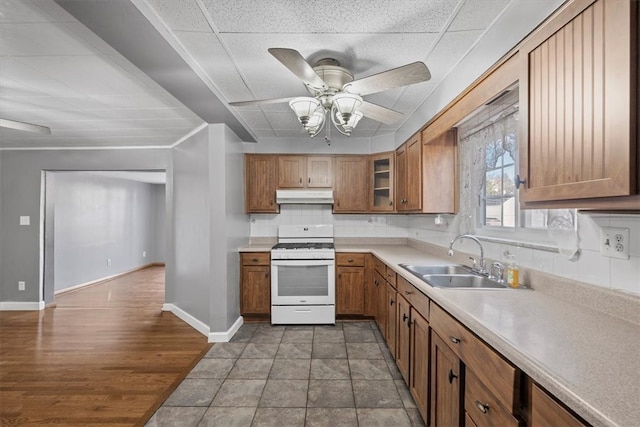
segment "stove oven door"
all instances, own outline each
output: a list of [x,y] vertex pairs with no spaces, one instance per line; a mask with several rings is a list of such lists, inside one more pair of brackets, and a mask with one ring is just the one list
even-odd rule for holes
[[335,305],[335,260],[271,260],[271,295],[272,305]]

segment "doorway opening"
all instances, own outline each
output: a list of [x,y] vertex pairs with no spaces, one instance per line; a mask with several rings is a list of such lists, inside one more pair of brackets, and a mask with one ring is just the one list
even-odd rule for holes
[[166,254],[167,221],[166,170],[148,171],[43,171],[43,243],[42,296],[45,304],[54,303],[55,295],[97,283],[155,264],[164,265]]

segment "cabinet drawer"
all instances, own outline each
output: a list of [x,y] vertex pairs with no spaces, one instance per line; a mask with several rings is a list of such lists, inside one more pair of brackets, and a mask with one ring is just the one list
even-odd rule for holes
[[464,402],[465,410],[477,427],[493,426],[516,427],[519,425],[518,421],[498,400],[492,393],[488,391],[470,369],[467,369],[465,378],[465,397]]
[[374,266],[375,270],[379,273],[384,277],[386,274],[386,265],[381,260],[376,257],[374,257]]
[[349,266],[364,267],[365,257],[366,254],[362,253],[336,253],[336,266]]
[[400,294],[407,299],[412,306],[428,321],[429,319],[429,299],[421,292],[405,279],[400,276],[397,279],[397,289]]
[[257,253],[241,253],[241,261],[242,265],[270,265],[270,252],[263,252]]
[[396,287],[396,273],[393,269],[388,266],[386,266],[385,270],[386,270],[385,274],[385,278],[387,282],[393,286],[395,289]]
[[430,307],[430,326],[442,337],[468,368],[472,370],[482,383],[512,412],[518,409],[519,402],[519,383],[520,377],[518,369],[513,366],[456,320],[437,305],[431,302]]

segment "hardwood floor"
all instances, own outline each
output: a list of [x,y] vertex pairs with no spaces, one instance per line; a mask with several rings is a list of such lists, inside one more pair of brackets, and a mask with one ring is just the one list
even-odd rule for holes
[[107,282],[56,296],[56,306],[39,312],[0,312],[0,425],[34,425],[51,424],[62,425],[120,426],[143,425],[211,346],[205,337],[170,313],[160,311],[164,300],[164,267],[153,266]]

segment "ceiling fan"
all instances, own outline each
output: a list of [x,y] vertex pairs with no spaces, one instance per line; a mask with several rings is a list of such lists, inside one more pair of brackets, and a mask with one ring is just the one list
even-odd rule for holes
[[[398,87],[406,86],[429,80],[431,76],[428,68],[422,61],[415,62],[354,81],[353,73],[342,67],[337,59],[327,58],[318,60],[314,66],[310,65],[297,50],[285,48],[271,48],[267,50],[303,82],[312,97],[294,97],[235,102],[230,102],[231,106],[238,107],[288,102],[300,122],[311,137],[316,136],[323,128],[329,119],[338,131],[348,137],[363,116],[387,124],[393,124],[402,118],[402,113],[363,100],[362,96]],[[329,140],[328,134],[325,139]]]

